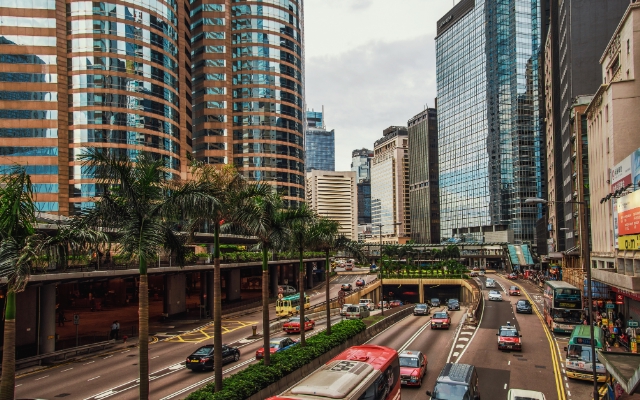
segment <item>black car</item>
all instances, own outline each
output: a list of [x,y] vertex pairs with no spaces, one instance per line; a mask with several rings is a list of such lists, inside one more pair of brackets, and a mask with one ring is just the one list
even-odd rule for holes
[[440,300],[437,298],[432,298],[430,301],[431,306],[434,307],[439,307],[440,305]]
[[427,304],[416,304],[414,307],[413,312],[414,316],[421,315],[429,315],[429,308]]
[[460,306],[458,300],[456,299],[450,299],[447,304],[448,310],[460,310]]
[[[207,345],[199,348],[186,359],[186,368],[194,370],[202,370],[209,369],[213,370],[214,366],[214,345]],[[223,364],[231,362],[238,361],[240,357],[240,351],[236,348],[223,345],[222,356]]]
[[524,300],[519,300],[516,304],[516,313],[527,313],[531,314],[533,313],[532,306],[528,299],[526,300],[522,299]]

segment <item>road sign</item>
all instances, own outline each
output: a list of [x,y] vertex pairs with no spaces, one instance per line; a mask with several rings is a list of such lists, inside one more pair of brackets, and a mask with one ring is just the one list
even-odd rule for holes
[[73,320],[74,325],[79,325],[79,322],[80,318],[79,314],[74,314],[73,316],[74,322]]
[[630,327],[634,328],[639,326],[639,323],[636,321],[628,321],[628,327]]
[[605,304],[605,308],[610,309],[614,309],[615,307],[614,303],[608,302]]

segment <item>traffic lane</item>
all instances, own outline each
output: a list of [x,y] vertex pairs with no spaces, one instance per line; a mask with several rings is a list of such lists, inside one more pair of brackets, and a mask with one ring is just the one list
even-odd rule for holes
[[[186,387],[194,385],[192,389],[175,397],[182,398],[188,393],[197,389],[207,382],[201,382],[213,376],[210,372],[196,372],[186,369],[184,365],[184,359],[196,349],[189,349],[183,346],[175,346],[182,350],[177,362],[167,367],[153,371],[150,384],[151,398],[158,399],[168,396]],[[138,377],[136,375],[117,383],[113,382],[107,387],[102,387],[98,390],[92,387],[89,394],[85,394],[82,398],[95,399],[113,398],[118,399],[137,399],[137,384],[131,381]],[[239,361],[226,364],[223,369],[223,377],[237,372],[256,362],[255,357],[255,351],[262,347],[262,338],[238,346],[240,351],[240,357]],[[325,329],[326,325],[325,321],[319,321],[314,330],[307,331],[307,337],[317,334]],[[299,340],[299,334],[287,334],[282,331],[272,333],[271,338],[283,336],[290,337],[295,340]],[[334,317],[331,322],[334,324],[340,321],[340,317]]]
[[[452,318],[452,327],[448,330],[432,330],[428,328],[411,343],[408,347],[409,350],[417,350],[423,352],[427,358],[427,372],[426,376],[423,380],[421,387],[402,387],[402,399],[417,399],[422,400],[426,398],[425,394],[426,390],[433,390],[437,377],[447,361],[451,348],[454,344],[455,334],[456,330],[460,323],[466,309],[462,310],[449,312]],[[425,317],[415,317],[419,319]]]
[[[478,369],[481,395],[492,399],[506,399],[508,388],[515,388],[542,391],[548,399],[557,399],[556,383],[549,344],[543,327],[536,314],[515,314],[511,297],[507,294],[505,302],[490,302],[486,300],[481,323],[472,342],[459,362],[475,365]],[[522,352],[512,351],[502,351],[497,349],[497,338],[498,326],[505,325],[507,321],[515,325],[523,336],[523,348]],[[504,285],[507,281],[499,278],[495,280]]]

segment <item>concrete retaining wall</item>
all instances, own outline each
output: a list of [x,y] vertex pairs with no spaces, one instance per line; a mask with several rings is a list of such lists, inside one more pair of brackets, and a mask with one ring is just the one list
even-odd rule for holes
[[376,335],[412,313],[413,307],[408,307],[400,311],[371,326],[364,331],[337,347],[315,359],[310,363],[293,372],[248,398],[248,400],[263,400],[267,398],[281,393],[310,374],[337,355],[346,349],[353,346],[360,345],[364,343]]

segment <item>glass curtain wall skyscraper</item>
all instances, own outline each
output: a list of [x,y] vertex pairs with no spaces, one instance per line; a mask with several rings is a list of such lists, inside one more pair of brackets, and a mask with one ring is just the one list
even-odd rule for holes
[[358,224],[371,224],[371,162],[374,155],[374,152],[365,148],[352,151],[351,170],[356,173],[358,204]]
[[438,139],[440,170],[441,232],[442,238],[450,238],[464,232],[476,240],[482,240],[480,227],[488,225],[506,225],[513,231],[516,242],[533,241],[536,221],[542,214],[542,208],[523,204],[527,197],[543,197],[546,192],[543,176],[543,140],[539,125],[538,53],[540,45],[540,7],[537,0],[463,0],[438,21],[436,43],[437,84],[438,90]]
[[315,170],[326,171],[335,171],[335,130],[327,131],[324,122],[324,106],[323,111],[319,112],[306,110],[306,118],[307,126],[305,134],[305,169],[307,172]]

